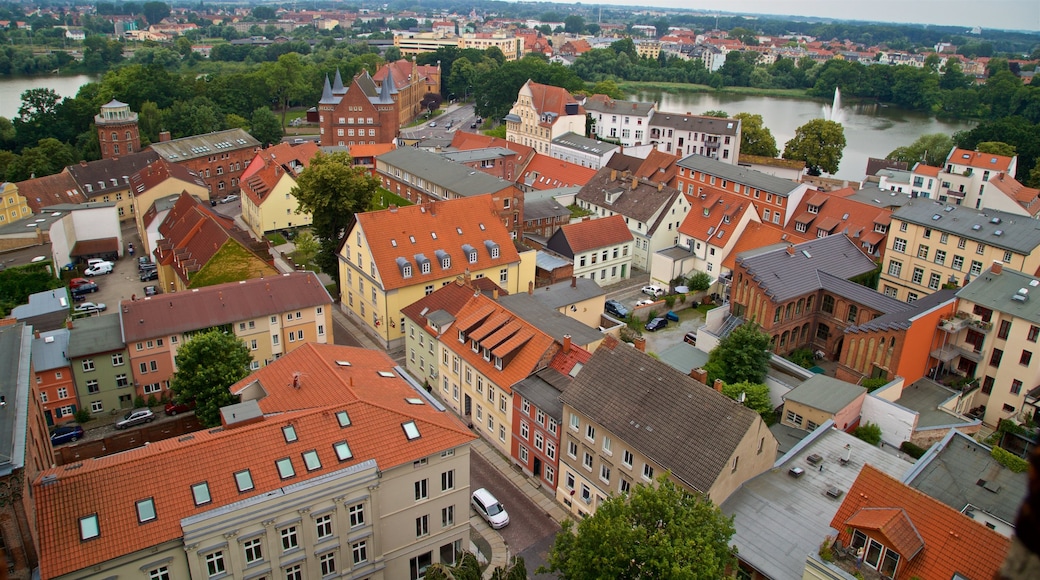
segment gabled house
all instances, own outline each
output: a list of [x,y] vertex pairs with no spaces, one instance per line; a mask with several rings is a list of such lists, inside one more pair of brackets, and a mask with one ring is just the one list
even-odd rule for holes
[[1010,157],[956,148],[951,150],[939,175],[940,187],[938,194],[938,201],[959,205],[964,205],[974,209],[989,208],[988,181],[1001,173],[1015,176],[1017,169],[1017,156]]
[[345,86],[338,69],[332,84],[326,75],[322,95],[317,106],[321,145],[325,147],[383,143],[393,142],[398,136],[400,128],[400,115],[399,94],[394,81],[394,75],[387,75],[378,87],[367,71],[363,71],[353,78],[349,86]]
[[586,116],[584,108],[567,90],[560,87],[545,85],[528,80],[519,90],[517,99],[506,118],[506,139],[534,148],[536,152],[547,155],[551,154],[551,144],[552,140],[568,132],[584,135],[586,131]]
[[785,227],[789,224],[795,210],[800,204],[808,189],[808,185],[773,176],[699,155],[691,155],[680,160],[674,186],[688,195],[700,195],[702,191],[714,187],[733,195],[738,195],[754,203],[762,221]]
[[561,396],[563,417],[557,499],[577,516],[592,514],[609,495],[628,492],[635,483],[651,483],[656,476],[667,473],[677,484],[692,493],[700,493],[719,505],[745,481],[770,469],[776,457],[777,441],[757,413],[706,385],[645,354],[609,337],[594,353]]
[[19,186],[10,182],[3,182],[0,186],[0,225],[4,225],[8,223],[13,223],[32,215],[32,210],[27,202],[27,198],[19,192]]
[[793,210],[794,218],[784,229],[786,232],[810,238],[822,238],[830,235],[843,234],[859,246],[864,253],[878,258],[885,247],[885,241],[891,221],[891,209],[869,205],[844,196],[840,193],[828,193],[816,191],[808,193]]
[[44,332],[36,331],[32,345],[32,357],[35,380],[48,426],[70,422],[80,405],[77,396],[72,369],[67,355],[70,331],[66,327]]
[[123,409],[133,409],[136,394],[127,350],[122,338],[120,317],[107,315],[76,319],[71,322],[67,354],[78,396],[83,408],[93,415],[105,415]]
[[573,275],[579,278],[589,278],[601,286],[608,285],[630,278],[631,274],[634,239],[622,215],[614,215],[595,220],[586,219],[576,223],[563,225],[551,236],[546,244],[546,248],[571,260],[574,265]]
[[150,148],[137,153],[87,162],[82,160],[79,164],[67,166],[62,173],[67,173],[75,182],[79,191],[90,201],[106,203],[112,202],[116,204],[120,221],[135,218],[135,206],[130,177],[159,160],[159,154]]
[[237,128],[168,140],[169,134],[162,135],[159,143],[153,143],[150,147],[162,158],[170,163],[184,167],[202,178],[211,197],[222,197],[238,191],[241,174],[262,145],[243,129]]
[[[1025,186],[1007,174],[1001,173],[989,180],[990,189],[986,201],[986,208],[1006,211],[1035,219],[1040,218],[1040,190]],[[998,194],[1004,194],[1003,198]]]
[[[1,195],[5,196],[6,201],[0,202],[12,207],[0,209],[0,217],[5,218],[0,223],[10,223],[31,215],[42,213],[42,208],[53,205],[85,203],[88,198],[82,194],[78,185],[67,170],[55,174],[42,177],[34,178],[13,184],[7,183]],[[14,203],[18,197],[24,198],[24,203]],[[23,212],[22,208],[29,208]]]
[[660,111],[656,111],[650,119],[648,141],[660,151],[681,157],[692,156],[699,156],[736,166],[740,155],[741,123],[739,119],[720,118]]
[[641,145],[648,141],[650,122],[657,109],[657,103],[620,100],[616,100],[606,95],[596,94],[586,98],[584,104],[585,109],[589,114],[593,123],[592,135],[616,141],[626,147]]
[[679,240],[677,246],[689,251],[672,258],[672,268],[668,276],[657,273],[662,254],[655,255],[655,278],[670,280],[680,275],[687,275],[695,271],[706,272],[715,280],[723,273],[722,264],[751,223],[761,223],[751,203],[740,198],[732,199],[717,191],[692,198],[691,209],[679,228]]
[[296,179],[318,152],[318,146],[311,142],[295,145],[283,143],[265,149],[256,156],[242,175],[242,194],[241,198],[242,218],[257,239],[263,238],[267,232],[281,229],[311,225],[312,216],[308,213],[296,213],[298,202],[291,192],[296,186]]
[[584,186],[596,173],[595,169],[580,166],[570,162],[551,157],[547,154],[537,153],[518,176],[517,185],[524,191],[541,191],[563,187]]
[[[393,77],[393,88],[397,91],[396,100],[398,115],[398,125],[402,126],[412,121],[425,112],[421,105],[426,93],[440,94],[442,72],[439,62],[433,65],[418,65],[414,54],[410,60],[402,58],[385,64],[377,70],[372,79],[378,88],[382,87],[388,77]],[[390,141],[379,141],[379,143],[385,143]]]
[[174,164],[162,159],[158,159],[130,176],[130,194],[133,205],[133,214],[144,251],[151,253],[156,247],[158,240],[154,233],[161,221],[156,221],[156,217],[161,211],[157,205],[160,200],[186,193],[204,202],[208,202],[210,195],[207,185],[200,175],[180,165]]
[[550,156],[584,167],[588,167],[594,170],[598,170],[616,153],[620,151],[621,147],[615,144],[591,139],[575,133],[568,132],[552,140]]
[[395,347],[404,343],[406,327],[400,310],[468,271],[473,278],[487,277],[509,293],[525,290],[534,279],[534,251],[526,251],[521,254],[499,217],[493,195],[477,195],[358,214],[355,224],[345,237],[339,252],[341,290],[341,308],[350,316],[355,317],[365,330],[385,344]]
[[780,416],[780,423],[791,427],[813,431],[831,420],[837,429],[846,430],[857,424],[867,390],[863,387],[820,374],[816,374],[782,396],[784,402]]

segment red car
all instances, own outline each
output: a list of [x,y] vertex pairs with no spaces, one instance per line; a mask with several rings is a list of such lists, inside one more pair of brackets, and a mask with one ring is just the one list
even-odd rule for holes
[[196,405],[195,401],[191,401],[187,403],[179,403],[175,401],[170,401],[165,406],[164,411],[166,415],[171,416],[190,411],[195,409]]
[[94,281],[86,278],[74,278],[70,280],[69,285],[71,289],[76,289],[84,285],[94,283]]

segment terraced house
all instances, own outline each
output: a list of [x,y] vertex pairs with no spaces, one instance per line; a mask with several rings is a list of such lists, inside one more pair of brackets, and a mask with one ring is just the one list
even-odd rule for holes
[[93,415],[114,412],[121,409],[133,408],[134,399],[137,395],[126,346],[122,339],[119,316],[106,315],[78,319],[72,322],[69,337],[67,354],[78,395],[83,407]]

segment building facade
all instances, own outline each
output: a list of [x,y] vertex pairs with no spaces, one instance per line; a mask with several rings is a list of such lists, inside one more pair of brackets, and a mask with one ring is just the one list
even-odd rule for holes
[[129,105],[114,99],[108,103],[102,106],[99,114],[94,116],[102,158],[107,159],[114,158],[135,153],[141,150],[137,113],[131,111]]
[[613,142],[619,142],[626,147],[638,146],[648,142],[650,122],[656,110],[656,103],[632,101],[616,100],[604,95],[597,94],[589,97],[585,100],[584,106],[594,124],[592,135],[608,139]]
[[133,408],[136,391],[128,353],[122,338],[120,316],[107,315],[78,319],[72,322],[67,353],[79,399],[82,403],[82,407],[94,415],[114,413],[120,410]]
[[740,153],[741,123],[740,119],[727,119],[659,111],[654,113],[650,121],[648,140],[660,151],[682,157],[695,155],[717,160],[730,165],[737,165]]
[[154,143],[150,147],[167,161],[187,168],[203,179],[211,197],[224,197],[239,191],[241,175],[262,145],[243,129],[230,129],[210,133]]
[[592,279],[602,286],[610,285],[630,278],[632,266],[632,250],[634,239],[622,215],[615,215],[595,220],[587,220],[561,226],[549,239],[545,247],[572,260],[574,265],[573,276]]
[[46,421],[49,426],[69,422],[80,407],[74,382],[72,369],[66,356],[70,333],[68,329],[59,329],[45,332],[36,332],[32,346],[34,377],[40,395]]
[[400,120],[399,94],[394,84],[393,75],[388,75],[378,88],[366,70],[353,78],[349,86],[344,85],[338,69],[332,84],[326,76],[322,95],[317,107],[320,136],[320,144],[325,147],[336,146],[344,147],[361,144],[391,143],[399,136]]
[[586,114],[581,104],[563,88],[535,83],[530,80],[519,89],[517,100],[506,117],[506,140],[532,147],[539,153],[551,155],[551,140],[570,132],[585,136],[586,131]]
[[317,144],[306,143],[293,146],[283,143],[267,148],[258,155],[243,174],[241,203],[242,218],[256,238],[262,238],[266,232],[310,225],[313,217],[308,213],[297,213],[298,201],[292,194],[297,178],[318,151]]

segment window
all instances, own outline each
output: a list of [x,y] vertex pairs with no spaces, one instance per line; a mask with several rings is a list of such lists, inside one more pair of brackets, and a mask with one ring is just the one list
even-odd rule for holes
[[207,482],[203,482],[191,486],[194,502],[196,506],[204,505],[210,502],[211,498]]
[[568,456],[573,459],[577,457],[577,444],[573,441],[568,441]]
[[654,471],[653,467],[648,464],[644,464],[643,474],[643,478],[648,480],[652,480],[653,478]]
[[929,252],[929,247],[925,245],[919,245],[917,256],[919,258],[927,260]]
[[120,388],[127,387],[129,386],[129,382],[126,374],[119,374],[115,376],[116,382],[116,386]]
[[276,461],[276,465],[279,475],[283,479],[287,479],[295,476],[295,472],[290,458],[283,458]]
[[889,262],[888,273],[889,275],[897,277],[897,278],[901,276],[902,263],[894,260]]
[[972,260],[969,272],[973,276],[977,276],[981,274],[982,270],[982,262]]
[[355,565],[363,563],[367,561],[367,541],[363,540],[362,541],[352,544],[352,552],[353,562]]
[[1032,324],[1027,334],[1027,340],[1031,342],[1037,342],[1038,336],[1040,336],[1040,327],[1036,326]]
[[428,479],[422,479],[414,483],[415,500],[418,501],[428,498]]
[[828,313],[833,314],[834,310],[834,306],[835,302],[833,296],[829,295],[824,295],[822,303],[822,310]]
[[568,471],[566,475],[566,482],[565,484],[567,489],[573,490],[575,486],[575,478],[573,474]]
[[631,484],[626,478],[622,478],[619,485],[619,489],[620,493],[625,494],[629,492],[631,488]]
[[137,501],[136,504],[138,519],[139,523],[143,523],[157,519],[156,518],[156,514],[154,501],[151,497],[146,499]]
[[528,440],[529,436],[529,425],[525,422],[521,420],[520,427],[520,435],[523,440]]
[[581,486],[581,497],[584,502],[588,504],[592,503],[591,502],[591,490],[584,482]]
[[941,282],[941,277],[939,273],[933,272],[930,275],[929,280],[928,287],[933,290],[938,290]]
[[291,550],[299,547],[299,540],[296,526],[290,526],[280,530],[281,543],[283,550],[283,552]]
[[547,456],[550,460],[556,460],[556,445],[551,441],[547,441],[545,445],[545,452]]
[[442,521],[442,527],[449,527],[454,525],[454,506],[448,506],[441,509]]
[[[336,572],[335,557],[334,551],[320,555],[319,558],[320,572],[322,576],[326,576],[334,574]],[[295,567],[299,570],[299,564]]]
[[432,552],[427,552],[409,560],[410,574],[410,580],[418,580],[425,577],[425,573],[427,569],[432,563]]
[[1032,355],[1031,351],[1023,350],[1020,357],[1020,364],[1027,366],[1030,364]]
[[896,237],[898,238],[894,238],[893,249],[898,252],[905,253],[907,242],[905,239],[900,238]]
[[1006,340],[1009,334],[1011,326],[1011,321],[1007,320],[1002,320],[999,327],[998,334],[998,338]]
[[88,372],[92,371],[96,368],[92,359],[84,359],[82,362],[82,367],[84,372]]
[[97,394],[100,390],[98,380],[88,380],[86,382],[87,390],[89,394]]
[[112,366],[120,366],[124,364],[124,359],[122,353],[117,353],[112,355]]
[[263,559],[261,542],[261,538],[255,538],[243,542],[243,545],[245,557],[245,561],[247,564],[257,562]]
[[1021,380],[1016,379],[1012,381],[1012,385],[1010,390],[1010,394],[1016,395],[1020,394],[1023,383]]
[[441,474],[441,487],[442,491],[446,491],[454,489],[454,470],[449,470]]
[[558,424],[556,420],[550,417],[548,424],[548,428],[550,433],[556,435],[558,431]]
[[416,527],[416,537],[418,538],[423,537],[429,535],[429,526],[428,515],[423,515],[415,519]]
[[854,305],[849,305],[846,319],[847,323],[854,324],[856,320],[858,313],[858,307]]
[[626,449],[623,453],[622,462],[623,465],[630,468],[632,467],[634,458],[632,452]]
[[536,432],[534,438],[534,444],[536,449],[542,450],[544,443],[544,438],[541,432]]
[[1003,350],[994,348],[991,353],[991,357],[989,363],[992,366],[999,366],[1000,362],[1002,358]]
[[170,580],[170,575],[167,566],[163,566],[149,571],[149,580]]
[[593,459],[592,455],[588,452],[583,452],[583,465],[586,469],[591,470],[593,463]]
[[793,411],[788,411],[786,415],[786,420],[790,423],[796,426],[800,427],[802,426],[803,418],[800,414],[798,414]]
[[585,437],[590,441],[595,441],[595,429],[593,425],[589,424],[586,427],[586,432]]
[[250,470],[246,469],[235,473],[234,476],[237,488],[239,492],[243,492],[251,490],[255,487],[252,479]]
[[365,525],[364,505],[359,503],[349,506],[348,512],[351,529]]
[[952,266],[954,269],[959,271],[963,269],[964,260],[963,256],[955,255],[952,262]]
[[912,283],[920,285],[922,283],[924,271],[920,268],[916,267],[913,270],[912,279]]
[[570,416],[570,425],[571,429],[577,431],[580,425],[580,421],[577,415],[572,413]]
[[942,250],[936,250],[934,257],[934,262],[941,265],[945,263],[946,257],[946,252]]
[[610,479],[611,472],[610,467],[606,464],[601,464],[601,467],[599,477],[603,482],[609,483]]
[[208,577],[214,577],[225,573],[226,570],[223,553],[222,551],[216,551],[205,556]]
[[307,471],[312,471],[321,468],[320,460],[315,450],[311,450],[303,453],[302,455]]

